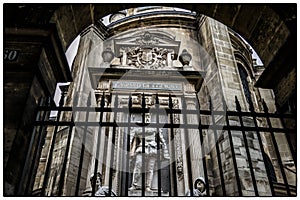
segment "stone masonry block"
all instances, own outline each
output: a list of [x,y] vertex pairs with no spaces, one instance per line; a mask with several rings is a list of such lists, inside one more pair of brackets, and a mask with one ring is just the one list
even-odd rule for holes
[[236,137],[233,137],[233,142],[234,146],[242,146],[242,142],[240,138]]
[[241,158],[236,158],[238,168],[239,167],[240,168],[244,168],[248,166],[247,163],[247,161],[245,159]]

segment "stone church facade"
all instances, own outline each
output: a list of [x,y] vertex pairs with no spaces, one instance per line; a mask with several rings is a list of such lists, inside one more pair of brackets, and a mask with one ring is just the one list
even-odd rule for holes
[[[243,127],[270,127],[268,119],[261,117],[253,118],[249,116],[230,115],[231,112],[259,113],[265,111],[266,105],[271,113],[275,112],[276,108],[272,90],[257,88],[255,84],[264,69],[253,60],[251,47],[235,32],[221,23],[208,17],[190,12],[181,12],[165,7],[151,7],[130,9],[111,15],[107,32],[102,31],[100,26],[92,25],[88,27],[80,34],[79,47],[72,66],[73,82],[68,86],[61,86],[62,96],[61,107],[69,107],[73,110],[63,110],[52,119],[54,123],[60,121],[73,122],[73,125],[48,126],[45,130],[45,142],[42,148],[33,184],[33,193],[49,196],[94,196],[98,189],[99,184],[95,178],[97,173],[101,173],[101,186],[109,190],[109,195],[124,196],[186,196],[194,187],[194,181],[201,176],[206,182],[206,190],[203,196],[271,196],[279,192],[270,182],[286,183],[292,186],[296,186],[296,168],[289,145],[289,141],[283,133],[273,134],[273,130],[259,131],[244,129]],[[151,156],[147,154],[147,138],[155,132],[154,140],[148,142],[155,147],[153,178],[149,191],[145,191],[149,170],[146,169]],[[142,172],[140,176],[139,188],[129,189],[133,183],[138,153],[142,155]],[[140,142],[141,151],[131,155],[136,133],[142,134]],[[279,119],[275,118],[271,122],[273,127],[280,129],[284,126]],[[240,127],[241,129],[223,129],[222,127]],[[281,163],[289,169],[282,171]],[[167,152],[170,157],[166,159],[163,154]],[[158,140],[158,134],[164,142]],[[289,195],[294,195],[292,188]],[[278,153],[282,156],[279,162]],[[274,137],[277,142],[274,146]]]

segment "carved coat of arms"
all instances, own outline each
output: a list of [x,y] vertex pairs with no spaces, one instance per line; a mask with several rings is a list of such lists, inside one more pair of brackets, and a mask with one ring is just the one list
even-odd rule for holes
[[120,39],[115,39],[115,45],[116,55],[122,57],[126,60],[126,65],[141,69],[157,69],[161,68],[170,67],[172,60],[176,58],[178,54],[178,50],[180,45],[180,41],[177,41],[168,34],[161,32],[151,33],[148,31],[146,31],[131,37]]

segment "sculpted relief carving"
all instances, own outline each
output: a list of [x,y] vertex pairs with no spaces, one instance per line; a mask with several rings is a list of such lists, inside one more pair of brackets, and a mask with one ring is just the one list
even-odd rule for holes
[[144,49],[143,49],[139,47],[135,48],[128,48],[123,51],[127,52],[128,65],[143,69],[154,69],[163,68],[169,65],[167,60],[168,54],[169,53],[167,49],[159,48],[156,47],[151,49],[150,48]]
[[145,35],[141,35],[140,38],[137,38],[136,41],[137,44],[142,47],[152,47],[156,44],[159,44],[159,39],[153,35],[151,35],[151,33],[147,31],[143,34]]
[[121,66],[128,66],[133,67],[139,69],[157,69],[172,68],[173,60],[177,59],[178,55],[178,51],[180,46],[180,42],[175,40],[175,38],[166,33],[160,32],[150,33],[149,31],[145,31],[134,35],[130,37],[119,39],[114,39],[114,47],[115,53],[117,58],[120,58],[120,62]]

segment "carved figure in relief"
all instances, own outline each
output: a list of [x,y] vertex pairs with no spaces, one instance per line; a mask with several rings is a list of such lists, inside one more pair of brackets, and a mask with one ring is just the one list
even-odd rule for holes
[[[205,181],[203,177],[198,177],[195,181],[194,183],[193,196],[205,196],[206,194],[206,185]],[[190,191],[186,193],[186,196],[191,196]]]
[[135,168],[134,166],[132,185],[128,190],[136,190],[141,189],[142,165],[142,161],[143,161],[142,157],[144,156],[144,160],[146,173],[146,184],[145,182],[146,191],[151,191],[151,187],[153,176],[153,172],[154,168],[157,158],[157,145],[161,145],[161,148],[163,152],[163,159],[170,159],[168,150],[164,139],[161,132],[158,133],[159,144],[157,144],[156,139],[156,129],[152,128],[152,129],[149,128],[145,130],[145,154],[142,153],[143,149],[142,144],[142,139],[143,135],[141,129],[135,130],[131,145],[130,155],[131,157],[135,156]]

